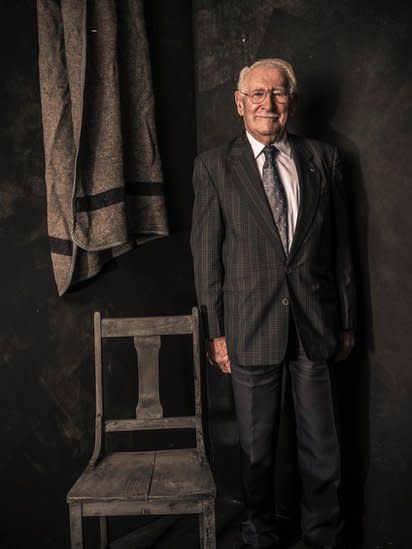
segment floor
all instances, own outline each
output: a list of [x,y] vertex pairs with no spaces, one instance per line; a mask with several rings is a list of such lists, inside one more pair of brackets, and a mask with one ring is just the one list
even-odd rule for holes
[[[195,515],[175,517],[169,516],[157,518],[138,529],[133,531],[111,543],[111,549],[199,549],[198,519]],[[241,542],[239,530],[239,525],[242,514],[242,507],[239,501],[224,499],[218,499],[216,508],[217,530],[217,549],[238,549]],[[299,540],[297,535],[292,532],[288,532],[287,522],[285,519],[285,535],[289,541],[285,545],[285,549],[303,549],[303,545]]]

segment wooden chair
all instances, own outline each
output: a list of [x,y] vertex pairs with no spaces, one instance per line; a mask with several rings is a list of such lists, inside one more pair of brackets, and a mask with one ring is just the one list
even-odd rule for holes
[[[216,488],[204,450],[201,410],[199,334],[197,308],[193,308],[192,315],[137,318],[101,318],[100,312],[94,314],[95,363],[96,385],[96,426],[94,451],[88,466],[66,496],[70,512],[71,549],[83,549],[83,517],[100,517],[100,549],[109,547],[107,521],[109,516],[132,515],[199,514],[200,546],[204,549],[215,549],[215,500]],[[177,334],[193,334],[195,416],[164,417],[159,395],[159,368],[158,359],[162,335],[172,335]],[[137,354],[139,392],[135,419],[105,419],[103,405],[102,360],[102,338],[132,337]],[[196,433],[196,448],[131,452],[116,452],[108,454],[104,451],[105,433],[161,429],[194,429]]]

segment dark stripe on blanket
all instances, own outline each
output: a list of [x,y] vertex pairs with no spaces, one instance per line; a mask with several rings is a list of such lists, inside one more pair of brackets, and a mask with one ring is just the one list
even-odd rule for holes
[[[116,204],[124,200],[124,187],[118,187],[92,196],[79,197],[75,199],[76,212],[80,212],[96,210]],[[164,194],[163,183],[159,182],[154,182],[126,181],[126,190],[127,194],[141,196],[161,196]]]
[[118,203],[124,201],[124,187],[118,187],[113,189],[96,194],[97,195],[89,196],[79,197],[75,199],[76,212],[90,211],[99,209],[113,205]]
[[68,256],[72,255],[73,246],[71,241],[54,237],[49,237],[49,241],[50,249],[51,253]]

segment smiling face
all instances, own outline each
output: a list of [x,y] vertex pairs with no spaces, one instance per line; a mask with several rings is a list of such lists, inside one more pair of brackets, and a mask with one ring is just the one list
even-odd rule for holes
[[[235,101],[239,115],[243,117],[245,128],[252,136],[260,142],[266,145],[279,140],[285,134],[288,118],[292,113],[294,105],[292,96],[285,104],[280,104],[276,103],[272,93],[267,94],[263,102],[259,104],[254,104],[248,96],[236,91],[235,94]],[[247,74],[241,90],[248,94],[256,90],[263,90],[267,91],[276,90],[284,90],[288,91],[288,83],[283,71],[273,67],[258,66],[250,70]]]

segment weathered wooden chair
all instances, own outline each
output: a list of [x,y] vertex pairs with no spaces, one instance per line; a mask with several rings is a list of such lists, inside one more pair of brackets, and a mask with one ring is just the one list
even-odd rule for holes
[[[100,517],[100,549],[109,547],[107,521],[109,516],[132,515],[199,514],[200,546],[204,549],[215,549],[215,485],[204,450],[201,410],[199,336],[197,308],[193,308],[192,315],[137,318],[101,318],[100,312],[94,314],[96,393],[96,423],[95,448],[88,466],[67,495],[70,513],[71,549],[83,548],[83,517]],[[103,406],[102,357],[102,338],[132,337],[137,354],[139,393],[135,419],[105,419]],[[159,367],[158,363],[161,335],[192,334],[193,345],[195,416],[164,417],[159,394]],[[105,433],[128,431],[193,428],[196,433],[196,448],[159,450],[135,452],[115,452],[108,455],[104,449]]]

